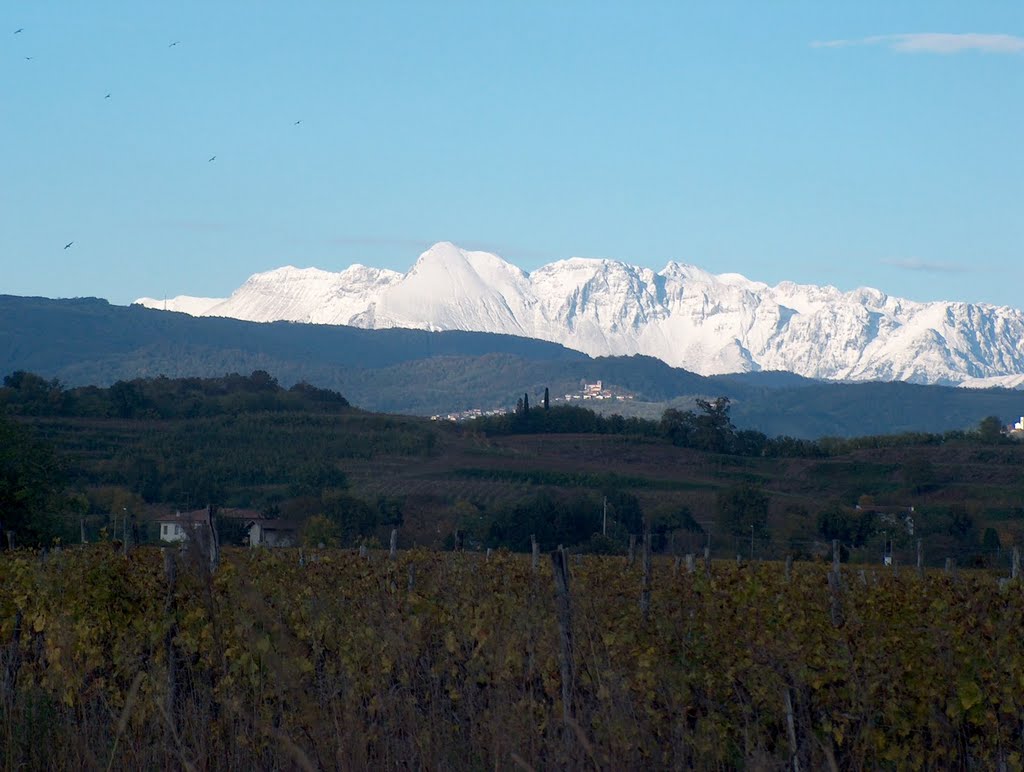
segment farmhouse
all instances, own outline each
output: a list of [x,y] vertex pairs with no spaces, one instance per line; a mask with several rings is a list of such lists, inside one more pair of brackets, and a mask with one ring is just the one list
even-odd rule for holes
[[283,519],[254,519],[247,522],[246,527],[248,531],[248,540],[250,547],[264,546],[271,547],[288,547],[297,545],[299,525],[297,522]]
[[[208,520],[209,512],[207,508],[183,512],[177,511],[172,515],[163,516],[157,520],[159,531],[159,539],[163,542],[184,542],[191,531],[205,524]],[[213,514],[215,518],[222,518],[247,523],[252,520],[260,518],[260,513],[255,510],[235,508],[215,508]]]
[[915,512],[914,506],[885,506],[859,503],[854,506],[857,511],[866,512],[873,512],[881,524],[905,529],[908,535],[913,536],[915,532],[914,516]]
[[192,530],[200,527],[207,522],[208,514],[207,508],[183,513],[179,511],[169,516],[164,516],[158,520],[159,534],[160,541],[167,542],[183,542],[187,540]]

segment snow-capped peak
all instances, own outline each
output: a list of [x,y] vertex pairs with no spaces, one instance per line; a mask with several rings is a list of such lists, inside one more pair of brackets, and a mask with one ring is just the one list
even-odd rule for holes
[[645,354],[703,374],[763,369],[788,371],[809,377],[860,380],[902,380],[945,384],[1011,382],[1024,372],[1024,314],[1015,309],[953,302],[921,303],[895,298],[871,287],[844,292],[832,287],[783,282],[773,287],[734,273],[716,275],[692,265],[671,261],[659,272],[615,260],[573,257],[546,265],[529,274],[492,253],[463,249],[450,242],[439,242],[422,253],[406,274],[355,264],[340,272],[289,266],[253,275],[226,300],[180,297],[169,301],[141,298],[139,304],[200,315],[226,316],[255,321],[285,320],[375,328],[400,327],[439,330],[454,329],[517,334],[557,342],[593,355]]

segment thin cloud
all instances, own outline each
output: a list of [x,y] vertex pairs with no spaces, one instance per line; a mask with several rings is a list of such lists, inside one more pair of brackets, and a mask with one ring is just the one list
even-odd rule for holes
[[867,37],[856,39],[845,39],[812,42],[811,46],[817,48],[839,48],[857,46],[882,46],[899,53],[919,53],[952,54],[968,52],[977,52],[995,54],[1024,54],[1024,37],[1005,34],[959,33],[902,33]]
[[952,263],[927,261],[916,258],[903,258],[899,259],[882,260],[883,264],[907,270],[920,272],[933,273],[961,273],[969,270],[968,266]]

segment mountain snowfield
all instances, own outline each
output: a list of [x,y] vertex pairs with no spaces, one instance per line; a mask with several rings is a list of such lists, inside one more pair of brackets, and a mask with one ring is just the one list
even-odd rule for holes
[[227,299],[181,297],[165,300],[142,298],[135,303],[157,309],[262,322],[283,320],[319,324],[340,324],[368,328],[403,328],[505,333],[556,342],[593,356],[644,354],[704,375],[763,370],[787,371],[813,378],[843,380],[898,380],[931,384],[1016,387],[1024,383],[1024,313],[1013,308],[958,302],[912,302],[867,287],[851,291],[785,282],[772,287],[735,274],[714,275],[694,266],[671,262],[660,272],[613,260],[574,258],[554,262],[529,274],[491,253],[465,250],[443,241],[426,250],[406,274],[355,264],[341,272],[286,267],[253,275]]

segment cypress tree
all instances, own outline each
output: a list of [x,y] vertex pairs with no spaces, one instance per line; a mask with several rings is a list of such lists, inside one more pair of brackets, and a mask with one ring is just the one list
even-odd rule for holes
[[529,400],[528,393],[524,393],[523,404],[523,412],[524,414],[528,413],[530,408],[529,405]]
[[549,398],[549,391],[548,387],[545,387],[544,394],[543,406],[544,410],[549,410],[550,405]]

